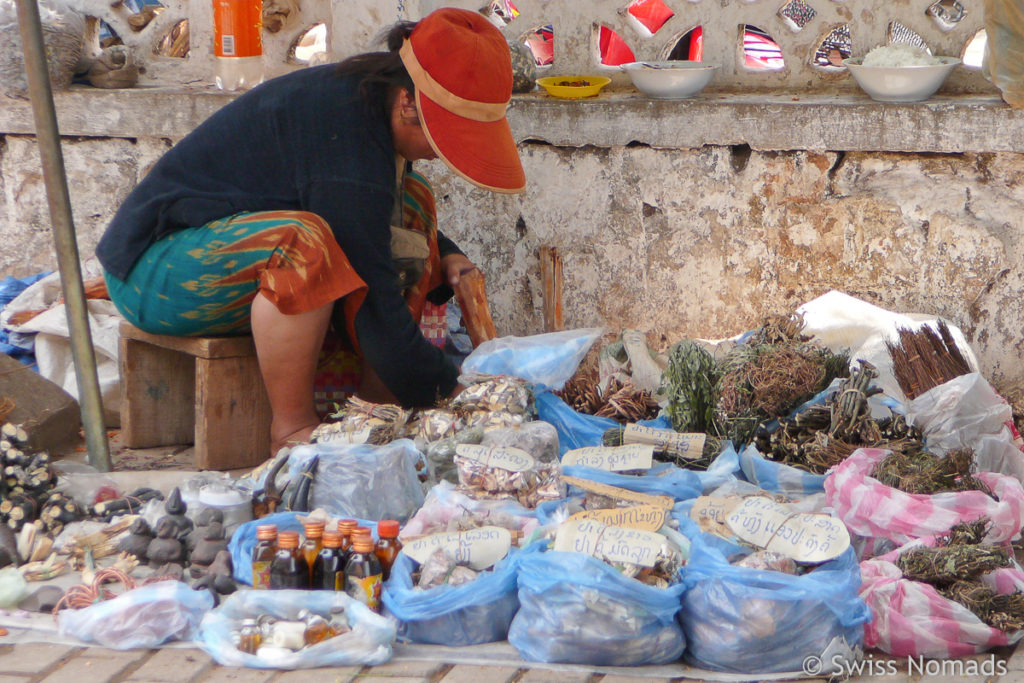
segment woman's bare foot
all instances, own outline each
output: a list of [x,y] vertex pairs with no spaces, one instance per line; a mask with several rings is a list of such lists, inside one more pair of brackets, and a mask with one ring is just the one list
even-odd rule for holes
[[311,434],[319,424],[319,421],[302,427],[278,437],[275,437],[276,430],[272,429],[271,452],[271,457],[275,457],[281,448],[309,442]]

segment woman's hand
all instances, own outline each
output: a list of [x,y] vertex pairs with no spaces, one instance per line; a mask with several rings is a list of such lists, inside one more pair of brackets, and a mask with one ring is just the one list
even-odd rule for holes
[[449,285],[454,288],[459,284],[462,275],[477,269],[477,268],[465,255],[458,253],[453,253],[447,255],[441,259],[441,266],[446,280]]

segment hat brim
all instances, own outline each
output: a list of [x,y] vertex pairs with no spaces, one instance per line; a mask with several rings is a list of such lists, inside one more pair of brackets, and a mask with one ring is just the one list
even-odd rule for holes
[[481,188],[500,193],[519,193],[525,190],[525,175],[514,138],[506,118],[488,122],[472,120],[452,113],[434,102],[417,88],[416,97],[419,113],[428,142],[437,155],[458,175]]

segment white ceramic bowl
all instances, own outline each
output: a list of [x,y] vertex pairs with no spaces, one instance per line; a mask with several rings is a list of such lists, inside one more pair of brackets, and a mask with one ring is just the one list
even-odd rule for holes
[[883,66],[864,66],[861,62],[862,58],[851,58],[843,60],[843,64],[847,67],[860,87],[874,100],[885,102],[915,102],[925,100],[938,90],[955,67],[961,63],[960,59],[952,57],[936,57],[943,63],[935,65]]
[[703,62],[677,60],[679,61],[648,61],[623,64],[620,68],[627,73],[636,88],[651,98],[660,99],[681,99],[691,97],[701,91],[711,80],[717,67]]

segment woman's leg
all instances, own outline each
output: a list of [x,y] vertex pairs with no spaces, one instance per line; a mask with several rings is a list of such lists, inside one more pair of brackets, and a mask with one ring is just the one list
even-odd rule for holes
[[251,326],[259,364],[272,412],[271,435],[271,453],[275,455],[281,447],[294,443],[307,442],[312,431],[320,422],[314,406],[313,389],[318,356],[330,319],[334,303],[329,303],[307,312],[291,315],[283,313],[263,294],[259,292],[253,300],[251,308]]

